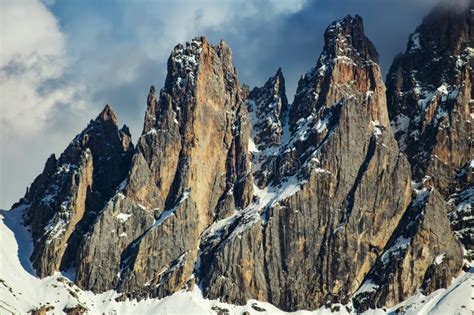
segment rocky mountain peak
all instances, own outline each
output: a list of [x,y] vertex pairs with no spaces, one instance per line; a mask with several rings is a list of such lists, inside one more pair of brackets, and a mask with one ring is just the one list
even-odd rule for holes
[[474,1],[445,1],[434,8],[410,36],[405,52],[396,57],[387,76],[387,98],[391,125],[400,148],[407,156],[410,162],[415,182],[433,189],[449,206],[452,227],[463,244],[469,256],[474,257],[474,246],[471,241],[466,241],[466,231],[472,231],[474,220],[469,219],[470,206],[465,206],[474,199],[473,183],[464,175],[470,172],[474,154],[472,126],[474,122],[472,81],[473,83],[472,60],[474,53]]
[[356,14],[354,17],[348,15],[340,20],[332,23],[326,30],[324,36],[324,45],[322,57],[326,59],[339,58],[349,58],[355,62],[361,62],[363,63],[369,61],[378,62],[378,53],[370,40],[365,36],[363,22],[362,18]]
[[203,46],[208,45],[207,39],[203,37],[196,37],[190,42],[186,42],[185,45],[179,44],[174,47],[168,60],[168,74],[165,83],[165,88],[168,92],[180,90],[188,85],[194,85],[196,79],[197,71],[201,57],[200,57]]
[[468,2],[458,1],[448,2],[444,1],[439,4],[424,18],[422,23],[416,28],[415,32],[411,35],[407,45],[407,49],[406,53],[410,53],[414,55],[418,55],[422,52],[425,57],[433,57],[429,60],[458,55],[460,54],[468,47],[472,47],[474,43],[472,32],[472,27],[474,16],[474,4],[472,1]]
[[156,90],[154,86],[155,85],[151,85],[147,99],[147,105],[148,107],[154,104],[154,102],[156,102],[157,95],[156,94]]
[[[355,312],[398,304],[419,291],[427,294],[447,285],[462,268],[462,249],[451,229],[472,250],[472,205],[473,195],[472,124],[471,13],[437,9],[431,16],[448,14],[447,22],[434,23],[429,16],[410,39],[407,51],[396,59],[388,77],[389,90],[386,94],[374,46],[365,35],[361,17],[348,16],[331,24],[324,35],[324,47],[316,65],[300,79],[293,105],[288,105],[281,68],[262,85],[251,90],[240,86],[230,49],[223,41],[213,46],[202,36],[174,47],[169,57],[166,82],[159,92],[151,85],[147,96],[144,129],[134,149],[127,125],[119,129],[116,116],[108,105],[68,146],[58,159],[53,154],[19,205],[26,209],[25,224],[31,226],[34,250],[31,260],[41,278],[74,266],[77,286],[95,292],[115,290],[121,295],[117,300],[163,297],[198,286],[206,298],[245,305],[250,299],[265,300],[288,312],[338,304],[357,307]],[[443,34],[431,34],[427,22]],[[462,14],[462,19],[450,19],[451,14]],[[388,119],[387,95],[391,114]]]
[[110,121],[115,124],[117,123],[117,117],[111,106],[107,104],[101,112],[96,119],[96,120],[100,120],[106,122],[106,121]]
[[[377,258],[377,252],[370,249],[371,245],[384,248],[410,200],[410,172],[406,159],[398,154],[396,142],[389,130],[384,87],[379,67],[372,59],[375,55],[361,34],[361,20],[357,18],[347,18],[332,24],[327,33],[327,42],[316,67],[300,80],[296,97],[290,108],[289,129],[282,132],[284,140],[271,147],[264,145],[254,147],[252,164],[255,186],[254,203],[237,215],[233,222],[222,222],[204,236],[202,248],[205,259],[201,259],[204,293],[211,298],[223,297],[219,292],[226,292],[225,300],[242,302],[252,296],[270,301],[289,311],[305,308],[317,308],[325,303],[338,302],[345,303],[361,282]],[[270,124],[265,124],[269,113],[278,116],[280,107],[272,105],[279,99],[275,92],[281,76],[278,71],[263,87],[255,89],[249,94],[248,102],[255,140],[269,126],[280,122],[272,117]],[[339,40],[349,36],[357,38],[354,42],[347,40],[346,52],[353,46],[371,53],[353,53],[355,60],[337,55],[335,46],[339,35]],[[231,267],[243,261],[251,262],[237,270]],[[245,283],[244,289],[236,288],[235,283]],[[384,233],[372,233],[383,228]],[[304,231],[312,231],[303,238]],[[314,291],[314,283],[320,284]],[[315,273],[310,270],[322,270]]]
[[31,224],[34,243],[34,251],[31,258],[33,265],[37,270],[39,276],[43,277],[76,264],[76,256],[79,244],[100,209],[113,194],[116,188],[125,177],[128,172],[133,151],[130,133],[125,125],[120,131],[116,124],[117,118],[110,106],[106,105],[102,112],[79,134],[74,138],[58,159],[53,155],[48,159],[42,173],[35,179],[21,203],[29,205],[25,219],[27,224]]
[[298,129],[298,125],[302,123],[302,119],[306,119],[311,116],[316,116],[321,109],[340,104],[343,99],[355,98],[368,101],[369,110],[372,119],[387,127],[389,125],[385,107],[385,96],[380,100],[385,91],[380,69],[377,63],[378,55],[371,41],[365,36],[362,19],[358,16],[347,16],[342,19],[331,24],[325,32],[325,44],[316,66],[299,80],[294,102],[290,110],[290,129],[293,133]]
[[[168,61],[168,72],[165,84],[157,97],[154,87],[149,88],[144,130],[138,141],[127,178],[101,212],[88,239],[84,243],[80,254],[81,262],[78,269],[77,280],[82,287],[101,292],[113,287],[128,294],[139,297],[149,296],[162,297],[188,286],[198,260],[200,236],[215,220],[223,219],[248,206],[252,200],[252,175],[250,171],[250,155],[248,149],[249,126],[246,107],[231,57],[230,49],[223,41],[217,45],[209,44],[205,37],[199,37],[183,45],[177,45],[173,50]],[[100,244],[105,238],[110,247],[105,248]],[[118,221],[114,217],[127,218]],[[150,267],[143,270],[144,264]]]
[[[473,154],[472,147],[464,140],[469,138],[469,125],[472,121],[471,113],[472,93],[471,85],[472,79],[472,58],[474,54],[474,5],[471,0],[468,5],[440,4],[426,17],[409,39],[406,52],[396,57],[387,77],[387,96],[389,104],[389,113],[393,129],[400,146],[410,160],[417,181],[422,181],[424,177],[436,173],[436,184],[446,197],[449,190],[449,183],[459,168],[463,166]],[[440,139],[450,139],[449,145]]]
[[268,148],[272,146],[281,144],[282,137],[284,126],[288,110],[288,103],[285,90],[285,80],[280,67],[274,76],[269,78],[262,88],[256,87],[249,93],[247,101],[253,129],[252,140],[257,147]]
[[145,114],[144,125],[143,130],[143,134],[151,130],[156,122],[157,103],[157,99],[156,90],[154,86],[155,85],[151,85],[148,96],[147,97],[147,108]]
[[[211,86],[219,83],[221,76],[224,80],[223,85],[227,90],[225,91],[234,93],[238,86],[237,74],[232,64],[232,55],[229,47],[222,41],[217,45],[210,44],[205,37],[197,37],[192,40],[183,44],[176,45],[172,51],[168,60],[168,71],[164,87],[160,90],[160,94],[157,99],[154,88],[150,89],[147,110],[145,118],[144,133],[148,132],[158,125],[162,125],[164,120],[168,120],[172,122],[176,121],[181,129],[189,121],[193,106],[203,94],[197,92],[202,90],[206,90]],[[219,71],[212,76],[205,76],[212,66],[219,67],[213,70]],[[205,101],[201,99],[198,101]]]

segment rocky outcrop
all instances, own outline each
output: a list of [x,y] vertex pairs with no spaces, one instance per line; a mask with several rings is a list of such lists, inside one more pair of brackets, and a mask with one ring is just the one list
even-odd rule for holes
[[271,172],[261,168],[266,169],[273,167],[268,162],[276,157],[283,143],[288,141],[289,133],[288,113],[289,107],[285,90],[285,80],[280,67],[274,76],[269,78],[263,87],[255,87],[249,94],[247,98],[247,105],[249,114],[250,130],[249,149],[252,155],[252,164],[253,174],[260,186],[265,185]]
[[424,19],[422,23],[410,37],[405,53],[396,57],[387,77],[389,112],[395,134],[401,148],[407,155],[411,163],[415,180],[421,182],[425,177],[429,177],[434,186],[446,197],[453,192],[452,182],[457,172],[474,156],[473,135],[473,125],[472,57],[474,53],[474,5],[471,0],[470,5],[460,8],[453,4],[440,4]]
[[116,187],[125,177],[128,171],[133,150],[130,134],[126,126],[119,130],[117,126],[117,118],[111,108],[107,105],[97,118],[90,123],[69,145],[57,160],[54,154],[48,159],[42,173],[35,180],[20,203],[29,205],[24,222],[31,227],[32,235],[34,242],[34,251],[31,258],[34,267],[40,277],[51,275],[53,272],[68,268],[71,264],[75,264],[76,256],[83,234],[87,232],[89,225],[96,217],[100,209],[113,194]]
[[[168,61],[168,74],[165,84],[158,97],[154,86],[150,89],[143,133],[138,142],[128,179],[121,192],[111,200],[94,226],[81,253],[81,264],[76,278],[82,287],[101,292],[115,286],[124,293],[137,297],[150,296],[162,297],[186,286],[192,275],[197,256],[200,235],[215,218],[224,218],[238,209],[247,207],[252,198],[252,176],[250,172],[250,158],[247,146],[249,134],[246,110],[235,70],[232,64],[230,48],[223,42],[216,46],[210,45],[205,38],[197,38],[189,43],[175,47]],[[102,246],[105,239],[108,246]]]
[[264,150],[281,144],[284,128],[287,123],[288,107],[288,103],[285,90],[285,81],[280,67],[275,75],[269,78],[262,88],[255,87],[248,95],[247,103],[249,108],[250,118],[252,122],[252,131],[254,131],[250,139],[256,147],[255,149]]
[[[380,92],[380,90],[375,91],[374,88],[383,89],[383,85],[377,84],[380,79],[380,71],[377,64],[378,60],[378,53],[369,39],[365,36],[361,16],[353,17],[348,17],[331,25],[326,31],[324,35],[325,46],[316,66],[300,79],[294,102],[298,106],[292,106],[290,112],[290,120],[293,130],[299,125],[298,120],[306,118],[320,110],[321,107],[327,106],[327,102],[331,104],[336,103],[341,96],[350,97],[354,91],[366,91],[368,97],[373,92]],[[334,72],[334,76],[326,74]]]
[[265,172],[267,180],[258,182],[257,199],[249,208],[231,218],[216,222],[203,237],[200,275],[206,296],[232,302],[243,303],[251,297],[266,300],[286,310],[313,309],[332,302],[346,303],[361,283],[387,242],[410,201],[411,189],[409,165],[405,158],[399,154],[396,142],[391,134],[385,100],[385,92],[375,50],[363,33],[362,18],[349,16],[329,26],[325,36],[325,46],[317,65],[300,81],[296,98],[290,109],[289,124],[290,135],[275,156],[269,160],[259,172]]
[[474,155],[472,143],[472,87],[472,70],[471,66],[474,20],[472,3],[463,7],[445,3],[436,7],[410,37],[405,53],[396,57],[387,77],[387,95],[392,129],[401,149],[407,156],[411,165],[416,186],[411,204],[386,248],[355,295],[353,304],[360,310],[393,305],[409,297],[419,289],[426,295],[448,285],[453,277],[459,273],[463,263],[463,252],[455,237],[462,241],[467,250],[467,259],[471,257],[473,228],[471,219],[472,195],[472,173],[470,161]]
[[409,158],[416,181],[435,188],[447,202],[453,229],[468,251],[467,258],[472,257],[474,226],[471,219],[473,174],[472,166],[474,154],[474,123],[472,58],[474,54],[474,4],[470,0],[463,5],[443,3],[434,8],[410,37],[406,52],[396,58],[387,77],[389,112],[393,130],[401,148]]
[[462,244],[466,251],[465,256],[468,260],[472,261],[474,258],[474,160],[471,160],[457,173],[454,182],[455,192],[448,197],[446,204],[449,214],[449,219],[455,234]]

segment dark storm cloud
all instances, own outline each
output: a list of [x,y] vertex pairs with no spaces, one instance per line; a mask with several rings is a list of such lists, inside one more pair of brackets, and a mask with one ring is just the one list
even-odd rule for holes
[[266,5],[261,3],[255,15],[241,18],[237,10],[227,23],[216,29],[207,30],[207,35],[215,41],[221,38],[225,39],[233,49],[235,62],[239,70],[241,81],[247,82],[251,85],[262,84],[268,76],[273,75],[278,67],[282,67],[287,83],[288,96],[291,101],[295,90],[298,78],[314,66],[323,46],[323,34],[326,28],[332,21],[340,19],[349,14],[357,14],[363,17],[367,35],[374,43],[380,55],[380,62],[383,72],[387,73],[394,56],[398,53],[404,51],[409,35],[437,2],[433,0],[418,1],[382,0],[344,0],[338,1],[306,1],[303,8],[295,14],[284,15],[272,20],[265,20]]
[[146,98],[151,84],[157,81],[158,78],[164,78],[166,74],[166,63],[150,60],[146,60],[137,66],[136,72],[140,74],[135,80],[123,82],[108,86],[103,89],[97,90],[92,97],[101,107],[105,104],[110,104],[114,110],[119,114],[119,123],[128,125],[133,127],[133,136],[135,141],[140,134],[142,129],[144,116],[144,111],[146,107]]

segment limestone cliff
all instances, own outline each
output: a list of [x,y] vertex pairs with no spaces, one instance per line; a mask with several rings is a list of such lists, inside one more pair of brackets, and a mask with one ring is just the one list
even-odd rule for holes
[[[143,133],[139,139],[128,178],[122,190],[107,206],[92,229],[90,237],[85,241],[77,276],[78,283],[86,288],[100,292],[115,287],[129,295],[138,296],[164,296],[185,287],[192,278],[197,256],[201,233],[216,218],[223,218],[248,205],[252,197],[252,178],[247,144],[249,135],[246,110],[228,46],[223,42],[216,46],[210,45],[205,38],[197,38],[189,43],[175,47],[168,61],[168,74],[164,87],[157,96],[154,86],[150,89]],[[102,248],[104,236],[107,241],[107,248]]]
[[473,122],[472,57],[474,53],[474,5],[471,0],[470,5],[462,8],[447,4],[440,4],[428,15],[409,38],[406,52],[396,57],[387,77],[387,95],[391,122],[400,147],[410,160],[414,175],[414,179],[420,182],[424,179],[432,182],[445,197],[454,190],[452,183],[457,171],[459,170],[474,157],[473,134]]

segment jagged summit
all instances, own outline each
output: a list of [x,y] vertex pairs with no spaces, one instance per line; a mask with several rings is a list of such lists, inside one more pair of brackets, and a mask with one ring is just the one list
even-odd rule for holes
[[[468,7],[456,10],[440,5],[433,10],[410,37],[406,52],[396,58],[387,76],[387,93],[389,113],[395,135],[401,148],[407,155],[411,162],[416,179],[420,182],[425,175],[436,174],[439,188],[447,193],[448,185],[457,169],[467,162],[468,158],[474,156],[473,147],[465,141],[469,136],[470,113],[472,72],[471,65],[474,54],[474,13],[472,0]],[[443,139],[449,139],[450,143],[444,143]]]
[[203,37],[196,37],[190,42],[186,42],[186,45],[179,44],[174,47],[168,60],[168,74],[165,83],[165,90],[170,91],[174,89],[180,89],[188,85],[194,85],[196,79],[197,71],[199,64],[201,51],[203,45],[207,45],[207,40]]
[[165,83],[164,89],[169,93],[174,91],[178,92],[188,87],[194,86],[196,82],[198,69],[203,60],[202,59],[206,52],[202,53],[210,48],[219,54],[228,55],[229,61],[231,61],[231,53],[230,49],[222,39],[218,45],[213,45],[208,42],[207,38],[201,36],[193,38],[190,42],[176,45],[172,51],[168,60],[168,72]]
[[[335,48],[331,46],[343,32],[335,32],[336,28],[343,28],[334,23],[334,41],[330,41],[321,55],[319,66],[324,68],[317,72],[313,71],[299,82],[297,95],[291,107],[287,130],[283,132],[285,140],[273,146],[257,146],[253,152],[252,169],[255,180],[255,202],[229,223],[217,222],[215,228],[205,235],[202,246],[207,268],[201,272],[205,294],[211,298],[223,297],[219,292],[226,292],[226,300],[243,302],[251,296],[258,296],[291,311],[303,308],[312,309],[331,302],[346,303],[376,258],[377,254],[360,255],[371,252],[369,243],[384,248],[410,200],[410,176],[408,163],[404,157],[398,155],[398,148],[389,128],[385,98],[385,90],[378,65],[368,55],[364,62],[350,62],[345,58],[327,58]],[[265,124],[268,114],[258,119],[259,109],[271,108],[270,113],[279,115],[278,106],[272,107],[281,98],[274,92],[279,73],[249,95],[249,107],[256,110],[252,133],[258,136],[265,127],[280,123],[271,116],[271,124]],[[347,18],[342,24],[349,29],[360,27],[359,21]],[[232,269],[242,261],[252,261],[241,270]],[[235,287],[233,283],[248,283],[242,291]],[[364,228],[359,225],[360,217],[364,217]],[[314,283],[319,284],[315,291]],[[379,233],[383,226],[384,233]]]
[[331,24],[325,32],[325,44],[315,67],[313,68],[300,79],[294,101],[290,109],[290,130],[294,133],[297,129],[298,121],[315,115],[323,108],[339,104],[342,99],[356,98],[362,100],[358,103],[363,103],[365,97],[372,104],[380,104],[369,110],[374,121],[378,120],[383,126],[389,126],[388,117],[377,108],[380,106],[384,107],[385,99],[381,105],[378,98],[385,93],[382,81],[380,68],[377,63],[378,55],[373,45],[364,33],[363,22],[360,16],[348,16]]
[[[392,128],[400,148],[407,156],[411,165],[414,181],[439,193],[446,204],[453,230],[465,247],[467,257],[474,258],[474,246],[467,236],[474,230],[474,220],[472,220],[472,202],[474,198],[473,182],[465,174],[473,172],[474,164],[473,126],[474,122],[473,107],[473,81],[472,62],[474,55],[474,1],[464,2],[454,2],[450,4],[443,3],[434,8],[409,38],[406,52],[396,57],[387,76],[387,95],[389,112]],[[439,205],[443,209],[446,205]]]
[[[147,105],[147,109],[143,133],[145,134],[161,123],[163,119],[169,119],[177,122],[182,128],[192,111],[191,107],[197,102],[204,101],[200,96],[205,94],[197,92],[206,90],[209,86],[217,84],[223,78],[223,86],[227,92],[234,93],[235,88],[237,81],[237,73],[232,63],[232,54],[230,49],[223,40],[217,45],[210,44],[205,37],[197,37],[184,45],[179,44],[173,49],[168,60],[168,70],[165,84],[156,97],[154,89],[150,89]],[[216,67],[213,69],[210,68],[215,61]],[[216,73],[211,75],[212,70]]]
[[252,140],[257,147],[266,148],[281,144],[284,126],[287,122],[286,121],[288,110],[288,102],[285,90],[285,80],[280,67],[275,74],[267,80],[263,87],[256,87],[248,94],[248,103],[250,115],[255,134],[252,134]]
[[[198,249],[201,235],[215,220],[224,218],[248,206],[252,199],[252,177],[250,173],[250,156],[247,146],[249,133],[246,108],[229,49],[223,42],[213,47],[203,37],[194,39],[185,45],[177,45],[171,53],[168,63],[168,73],[165,85],[157,95],[155,88],[151,87],[148,96],[144,130],[138,141],[127,178],[103,209],[94,224],[89,238],[84,241],[80,254],[79,265],[76,279],[80,286],[98,292],[108,291],[112,286],[127,295],[138,297],[163,297],[189,285],[199,253]],[[104,241],[111,245],[105,248],[101,245]]]
[[[474,224],[472,217],[472,203],[474,199],[473,181],[463,175],[472,172],[471,163],[474,153],[472,143],[472,116],[470,107],[472,102],[472,50],[474,22],[471,0],[470,5],[464,7],[443,3],[436,7],[409,38],[406,52],[396,57],[387,76],[387,93],[389,113],[393,132],[401,149],[408,157],[412,171],[414,188],[412,201],[405,213],[390,244],[392,250],[386,252],[367,275],[365,282],[355,295],[354,304],[362,310],[402,299],[414,291],[415,283],[421,284],[422,293],[429,294],[440,287],[448,286],[451,276],[458,273],[462,265],[463,251],[457,239],[463,243],[467,259],[472,259],[474,247],[467,234],[472,233]],[[407,261],[414,261],[413,268],[398,268]],[[439,239],[439,235],[443,235],[443,242],[433,242],[432,239]]]
[[43,171],[34,181],[20,204],[27,204],[28,208],[24,221],[32,227],[32,234],[34,241],[34,250],[31,260],[40,277],[44,277],[56,271],[76,265],[77,252],[81,241],[95,219],[98,212],[113,194],[115,190],[128,172],[133,151],[130,133],[125,125],[120,131],[116,124],[117,118],[110,106],[106,105],[103,111],[79,134],[74,138],[58,159],[53,154],[48,158]]
[[473,1],[464,3],[455,1],[449,2],[444,1],[439,4],[424,18],[422,23],[418,26],[408,42],[406,53],[419,54],[421,50],[427,56],[432,55],[433,58],[460,54],[467,47],[472,47],[474,43],[472,36],[472,25],[474,5]]
[[117,123],[117,117],[111,106],[107,104],[98,116],[97,119],[97,120],[108,121],[110,120],[111,121],[115,124]]
[[326,30],[324,36],[324,42],[325,42],[321,59],[342,58],[349,58],[356,62],[368,62],[372,61],[376,63],[378,62],[378,53],[370,40],[366,36],[364,32],[363,20],[360,16],[356,15],[353,17],[349,15],[340,20],[332,23]]

